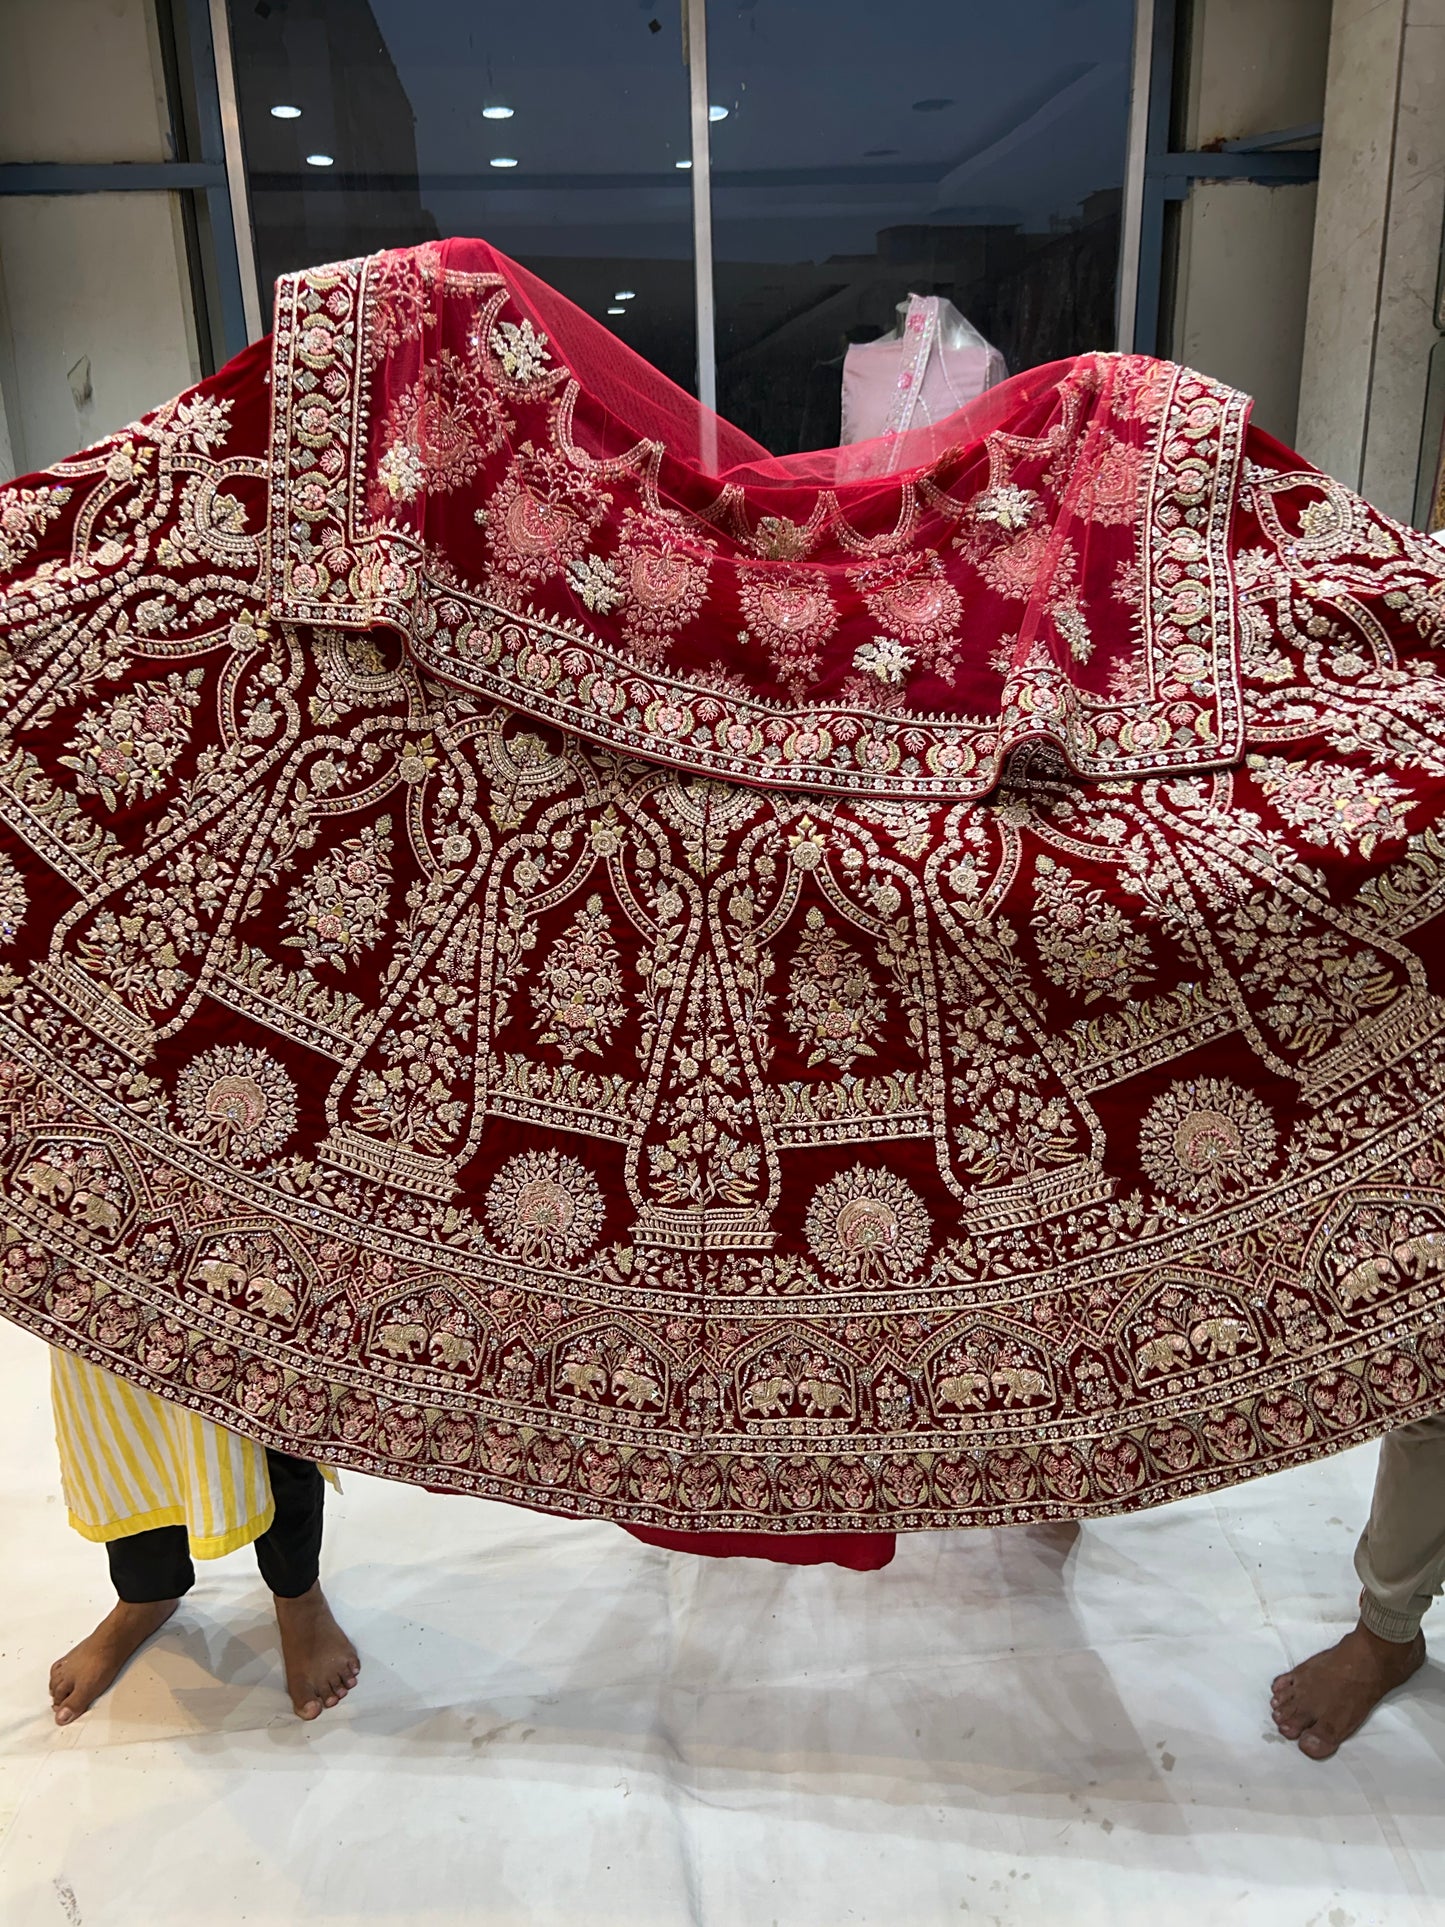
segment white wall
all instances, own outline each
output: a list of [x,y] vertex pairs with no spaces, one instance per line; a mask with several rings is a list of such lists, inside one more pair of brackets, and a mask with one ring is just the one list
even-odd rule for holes
[[[1256,399],[1255,420],[1287,442],[1295,438],[1315,221],[1314,185],[1263,186],[1246,182],[1198,182],[1181,210],[1172,354],[1181,360],[1250,393]],[[1324,110],[1331,0],[1201,0],[1194,11],[1184,136],[1190,149],[1318,122]]]
[[92,442],[191,384],[198,376],[188,321],[190,294],[173,196],[125,193],[58,197],[0,197],[0,258],[6,278],[12,378],[7,383],[7,407],[15,469],[39,467]]
[[1244,183],[1202,182],[1195,187],[1181,221],[1179,270],[1181,295],[1176,308],[1173,356],[1255,397],[1254,421],[1288,444],[1295,440],[1312,255],[1316,194],[1313,184],[1272,187]]
[[1185,141],[1190,149],[1206,148],[1216,141],[1240,138],[1318,121],[1325,93],[1331,23],[1331,0],[1201,0],[1194,10],[1189,56],[1191,83],[1185,122]]
[[[41,467],[124,424],[199,378],[200,367],[179,203],[175,195],[126,193],[74,196],[0,196],[0,476]],[[0,162],[158,161],[169,157],[163,75],[150,0],[0,0]]]
[[1336,0],[1328,88],[1314,267],[1308,317],[1299,427],[1300,447],[1311,459],[1404,521],[1413,513],[1429,358],[1436,337],[1433,309],[1445,219],[1445,0]]
[[165,92],[151,7],[142,0],[0,0],[0,161],[74,162],[167,160]]

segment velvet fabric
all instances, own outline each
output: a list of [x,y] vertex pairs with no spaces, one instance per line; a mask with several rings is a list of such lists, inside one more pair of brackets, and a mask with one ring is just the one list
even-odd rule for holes
[[1246,399],[1191,371],[1136,357],[1090,356],[1017,377],[919,438],[773,460],[483,243],[452,242],[317,270],[281,284],[275,337],[132,429],[0,492],[0,1185],[8,1230],[0,1311],[34,1331],[284,1452],[639,1529],[658,1543],[878,1565],[896,1532],[1132,1509],[1322,1455],[1445,1404],[1442,910],[1445,906],[1445,556],[1250,427]]

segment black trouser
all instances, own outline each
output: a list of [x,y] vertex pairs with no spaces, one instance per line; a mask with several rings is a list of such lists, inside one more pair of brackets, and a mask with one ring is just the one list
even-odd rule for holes
[[[295,1598],[308,1591],[318,1580],[322,1532],[324,1481],[317,1465],[267,1448],[266,1456],[275,1509],[272,1524],[254,1542],[257,1562],[266,1585],[278,1597]],[[150,1603],[182,1597],[196,1580],[185,1526],[169,1525],[110,1541],[107,1546],[111,1577],[120,1600],[126,1603]]]

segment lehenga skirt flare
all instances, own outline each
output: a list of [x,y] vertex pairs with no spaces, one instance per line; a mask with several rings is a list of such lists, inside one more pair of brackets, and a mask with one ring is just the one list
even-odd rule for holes
[[893,1532],[1119,1512],[1303,1462],[1445,1406],[1445,555],[1251,427],[1247,399],[1183,367],[1097,354],[1023,374],[920,434],[774,462],[494,249],[451,241],[311,271],[280,283],[274,336],[142,422],[0,494],[0,1144],[5,1316],[145,1392],[289,1454],[629,1527],[663,1543],[881,1562]]

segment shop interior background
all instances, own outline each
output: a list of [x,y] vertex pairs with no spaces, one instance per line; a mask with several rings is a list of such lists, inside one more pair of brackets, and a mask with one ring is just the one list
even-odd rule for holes
[[[843,0],[560,0],[536,9],[424,0],[5,0],[0,75],[0,472],[24,473],[91,441],[207,372],[268,325],[271,284],[281,271],[437,236],[482,234],[553,282],[674,379],[696,390],[701,349],[722,412],[778,453],[835,439],[837,377],[847,345],[885,332],[908,292],[947,294],[1017,369],[1089,349],[1136,347],[1186,361],[1255,394],[1260,423],[1403,519],[1433,519],[1445,396],[1439,301],[1445,129],[1427,110],[1441,0],[1023,0],[1012,8]],[[704,23],[708,111],[701,158],[691,111],[687,20]],[[700,160],[709,163],[710,246],[693,191]],[[700,298],[713,318],[714,354],[699,323]]]

